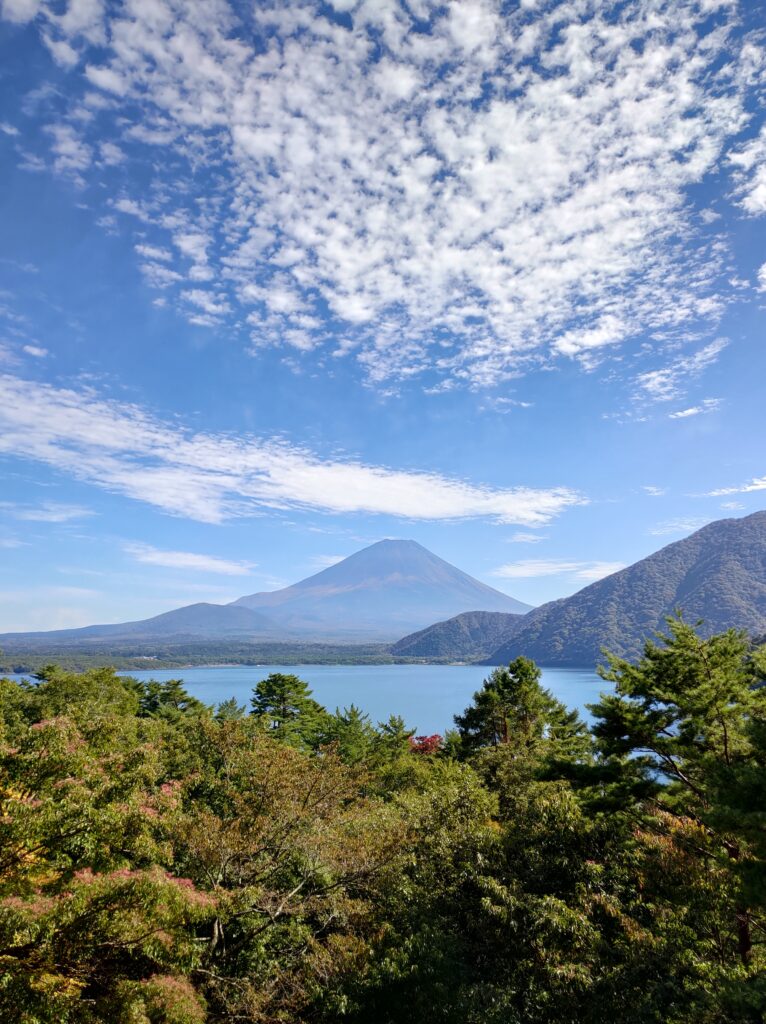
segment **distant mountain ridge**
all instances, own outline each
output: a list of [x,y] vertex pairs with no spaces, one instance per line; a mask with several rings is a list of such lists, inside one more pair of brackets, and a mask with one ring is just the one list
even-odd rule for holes
[[391,654],[397,657],[460,661],[480,661],[486,658],[516,630],[520,627],[526,616],[518,614],[497,612],[473,611],[464,613],[406,636],[390,647]]
[[313,633],[336,638],[397,639],[407,627],[413,631],[472,608],[525,614],[531,607],[475,579],[411,540],[382,540],[298,583],[282,590],[248,595],[237,600],[233,605],[258,610],[286,629],[305,634]]
[[0,641],[19,643],[27,640],[75,643],[80,641],[129,640],[139,643],[171,639],[231,639],[338,642],[343,643],[389,642],[438,620],[452,617],[468,608],[482,606],[489,610],[522,613],[529,611],[531,607],[482,583],[411,540],[382,540],[289,587],[274,591],[247,595],[228,605],[196,603],[143,620],[47,632],[4,634]]
[[487,664],[504,664],[521,653],[549,667],[593,665],[602,660],[601,648],[631,659],[641,653],[644,639],[664,629],[666,617],[679,607],[688,621],[702,620],[702,632],[708,635],[736,626],[754,636],[766,634],[766,510],[741,518],[716,521],[638,562],[587,587],[572,596],[545,604],[528,614],[487,659]]
[[247,595],[228,605],[197,603],[140,621],[47,632],[4,634],[0,642],[6,651],[32,643],[37,651],[79,647],[83,652],[118,641],[130,654],[151,653],[165,644],[204,643],[211,640],[230,645],[269,644],[299,647],[308,643],[347,646],[372,644],[400,659],[471,661],[500,665],[522,653],[547,666],[593,666],[601,660],[602,647],[632,659],[640,653],[644,640],[664,628],[666,616],[679,607],[690,621],[702,620],[707,634],[735,626],[755,637],[766,637],[766,510],[738,519],[718,520],[625,569],[592,584],[573,595],[533,609],[467,575],[413,541],[381,541],[304,580],[278,591]]
[[41,639],[45,638],[66,640],[89,639],[137,639],[175,637],[181,639],[214,638],[237,638],[250,637],[282,639],[285,633],[266,617],[251,609],[201,602],[193,604],[169,611],[147,619],[114,624],[99,624],[86,627],[40,632],[2,634],[2,639]]

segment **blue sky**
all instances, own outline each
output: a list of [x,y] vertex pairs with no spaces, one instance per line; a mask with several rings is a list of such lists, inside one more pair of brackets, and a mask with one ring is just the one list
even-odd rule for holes
[[0,470],[0,630],[56,628],[143,617],[195,600],[222,601],[294,581],[384,536],[412,537],[472,574],[532,604],[564,595],[718,518],[756,511],[766,502],[766,438],[763,424],[766,172],[766,24],[760,4],[647,0],[626,3],[340,0],[327,4],[68,0],[2,0],[0,7]]

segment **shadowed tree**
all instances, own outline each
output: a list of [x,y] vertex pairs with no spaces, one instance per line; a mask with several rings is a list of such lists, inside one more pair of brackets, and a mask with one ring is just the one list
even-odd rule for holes
[[747,637],[733,630],[703,640],[682,618],[671,618],[661,643],[647,642],[642,659],[635,665],[611,655],[602,677],[615,684],[616,694],[606,695],[591,709],[597,721],[593,729],[606,769],[610,770],[621,801],[629,807],[632,799],[651,819],[654,830],[671,821],[696,830],[695,844],[688,847],[696,856],[727,868],[732,883],[731,934],[735,952],[747,972],[754,971],[754,933],[764,936],[763,889],[766,815],[762,801],[766,724],[766,694],[763,653],[750,657]]

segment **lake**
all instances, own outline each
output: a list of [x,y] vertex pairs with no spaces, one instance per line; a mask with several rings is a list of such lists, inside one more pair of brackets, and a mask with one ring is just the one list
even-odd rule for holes
[[[189,692],[207,704],[217,704],[233,696],[248,708],[253,685],[273,672],[295,673],[309,683],[315,699],[332,711],[355,704],[376,722],[386,720],[392,713],[402,716],[410,728],[416,728],[418,734],[442,733],[453,725],[452,716],[463,711],[491,669],[485,666],[406,665],[341,666],[325,665],[269,666],[219,666],[166,670],[133,671],[124,673],[142,680],[182,678]],[[610,687],[591,670],[581,669],[543,668],[543,683],[555,696],[569,707],[584,711],[584,705],[596,701],[600,692]]]

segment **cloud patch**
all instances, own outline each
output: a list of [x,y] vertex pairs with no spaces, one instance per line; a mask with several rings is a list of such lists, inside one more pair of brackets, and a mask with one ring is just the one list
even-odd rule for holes
[[[488,0],[441,5],[398,2],[324,5],[300,1],[231,6],[220,0],[119,5],[76,4],[60,15],[59,3],[5,0],[5,16],[20,22],[37,16],[46,45],[71,72],[72,107],[48,131],[48,155],[54,171],[82,183],[104,177],[95,152],[152,165],[157,179],[149,191],[125,174],[136,193],[111,196],[111,207],[141,227],[140,245],[174,257],[140,255],[150,284],[168,291],[181,315],[201,327],[249,325],[254,352],[266,345],[356,358],[372,382],[430,374],[481,388],[555,359],[577,359],[590,367],[642,333],[668,340],[715,321],[724,304],[718,288],[721,254],[702,233],[686,191],[720,167],[731,141],[747,123],[757,47],[741,34],[732,5],[724,0],[638,0],[634,3],[578,4],[570,0],[504,5]],[[761,209],[761,141],[752,141],[726,166],[741,179],[741,202],[749,212]]]
[[229,560],[204,554],[180,551],[158,549],[150,545],[141,543],[125,543],[122,549],[137,562],[150,565],[219,575],[238,576],[249,575],[257,563]]
[[52,502],[45,502],[38,506],[18,506],[0,502],[0,507],[8,510],[13,517],[19,520],[31,522],[42,522],[59,524],[72,522],[93,516],[95,512],[85,507],[71,504]]
[[638,397],[647,398],[653,401],[668,401],[676,399],[683,395],[688,384],[699,377],[706,369],[715,363],[728,344],[728,339],[718,338],[694,352],[679,357],[663,368],[642,373],[635,379],[639,389]]
[[708,492],[708,495],[716,497],[739,494],[751,493],[766,490],[766,476],[753,479],[747,483],[741,485],[721,488]]
[[270,510],[302,509],[332,513],[372,513],[416,520],[482,519],[525,526],[542,526],[569,507],[586,502],[583,496],[561,486],[548,489],[524,487],[492,488],[428,472],[406,472],[359,462],[322,459],[307,450],[278,440],[191,432],[158,419],[139,406],[103,399],[94,392],[64,389],[0,374],[0,452],[42,462],[70,476],[151,505],[173,515],[213,523]]
[[625,568],[625,563],[605,561],[574,561],[539,559],[526,559],[500,566],[491,574],[497,577],[507,579],[522,579],[555,576],[568,576],[581,581],[592,582],[603,578]]
[[685,419],[699,415],[713,412],[720,408],[723,400],[715,398],[704,399],[699,405],[698,405],[679,410],[669,414],[669,419]]

